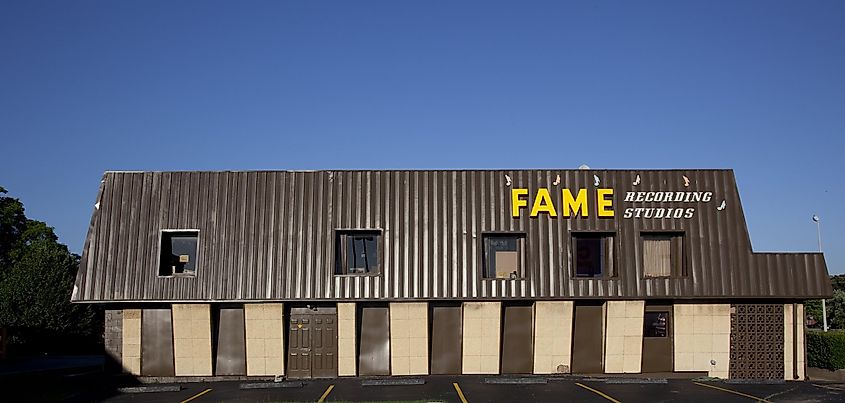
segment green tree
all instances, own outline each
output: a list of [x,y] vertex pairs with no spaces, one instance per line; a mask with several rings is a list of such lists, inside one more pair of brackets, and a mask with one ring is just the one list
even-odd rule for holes
[[53,229],[43,222],[25,218],[23,205],[19,200],[5,196],[6,190],[0,187],[0,327],[9,328],[11,343],[20,350],[44,352],[66,352],[91,345],[99,335],[95,330],[99,324],[95,313],[89,306],[70,304],[70,298],[80,256],[71,253],[65,245],[59,243]]
[[[832,329],[845,329],[845,275],[834,275],[830,277],[833,289],[833,297],[825,300],[827,309],[828,326]],[[813,327],[822,328],[823,317],[821,300],[807,300],[805,304],[806,315],[813,317],[817,322]]]

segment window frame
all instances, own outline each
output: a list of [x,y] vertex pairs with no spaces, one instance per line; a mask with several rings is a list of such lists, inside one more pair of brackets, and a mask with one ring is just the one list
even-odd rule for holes
[[[570,275],[572,279],[581,280],[590,280],[599,279],[603,280],[614,279],[618,277],[618,272],[617,268],[618,264],[618,249],[617,242],[619,242],[616,231],[598,230],[585,230],[581,231],[571,231],[569,235],[570,249],[571,258],[570,261]],[[608,259],[605,252],[605,257],[602,261],[602,271],[600,275],[594,276],[588,276],[578,275],[577,258],[577,237],[598,237],[604,239],[604,245],[605,249],[610,248],[611,255]],[[610,263],[610,267],[606,266]]]
[[[639,232],[639,251],[640,249],[639,263],[642,273],[641,278],[647,280],[656,280],[688,277],[688,248],[686,240],[687,236],[686,231],[678,230],[644,230]],[[646,274],[645,240],[650,237],[667,237],[670,241],[670,274],[667,276],[655,276]],[[674,251],[680,250],[681,255],[676,257]],[[676,242],[680,242],[679,246],[674,245]]]
[[[529,258],[526,252],[527,233],[520,231],[487,231],[481,233],[480,240],[481,245],[479,249],[481,266],[480,274],[483,281],[526,280],[526,271],[529,264]],[[510,237],[517,238],[518,267],[517,272],[518,276],[511,278],[487,277],[488,259],[486,246],[487,244],[487,239],[498,237],[503,238]]]
[[[381,276],[384,270],[384,243],[383,230],[374,228],[339,228],[334,230],[333,267],[333,276],[340,277],[376,277]],[[375,272],[355,273],[349,273],[348,248],[348,236],[363,235],[369,235],[376,235],[376,251],[377,263]]]
[[[168,228],[168,229],[159,229],[158,245],[158,249],[156,269],[157,270],[156,277],[164,279],[171,278],[197,278],[200,270],[200,233],[201,233],[200,229],[193,228],[177,229]],[[184,272],[180,273],[173,271],[168,275],[162,275],[162,259],[163,243],[165,238],[165,234],[171,234],[173,233],[195,233],[196,239],[196,245],[194,270],[188,273]]]

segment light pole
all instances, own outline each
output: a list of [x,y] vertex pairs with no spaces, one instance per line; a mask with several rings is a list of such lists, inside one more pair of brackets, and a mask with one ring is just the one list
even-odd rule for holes
[[[818,249],[819,253],[822,253],[822,245],[820,227],[820,220],[819,216],[814,214],[811,219],[816,223],[817,227]],[[823,322],[823,331],[826,332],[828,331],[827,317],[826,312],[826,300],[822,298]]]

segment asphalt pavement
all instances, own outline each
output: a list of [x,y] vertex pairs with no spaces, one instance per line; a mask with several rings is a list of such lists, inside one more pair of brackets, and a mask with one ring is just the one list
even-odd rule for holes
[[785,402],[845,402],[845,384],[810,382],[791,382],[771,384],[740,384],[717,381],[621,379],[617,378],[526,378],[531,384],[490,384],[511,378],[474,376],[430,376],[412,379],[425,381],[420,385],[364,386],[362,379],[311,380],[303,382],[301,387],[274,387],[258,389],[244,389],[246,381],[171,384],[179,387],[179,391],[140,393],[114,393],[104,399],[109,402],[362,402],[453,402],[457,403],[480,402],[594,402],[600,403],[617,402],[714,402],[724,403],[757,401],[766,403]]

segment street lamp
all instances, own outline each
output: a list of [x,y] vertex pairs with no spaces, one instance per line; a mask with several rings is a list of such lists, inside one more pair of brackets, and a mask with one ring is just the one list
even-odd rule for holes
[[[819,216],[814,214],[811,219],[816,223],[817,227],[818,251],[822,254],[822,244],[820,228],[820,220]],[[826,312],[826,300],[822,298],[823,322],[823,331],[826,332],[828,331],[827,317]]]

